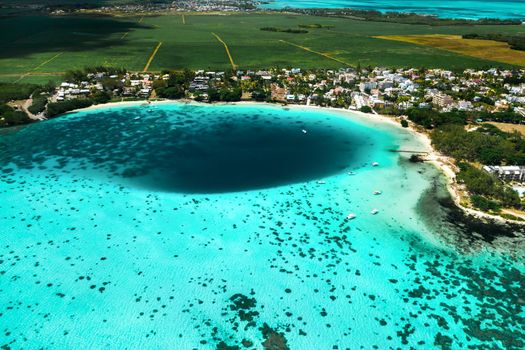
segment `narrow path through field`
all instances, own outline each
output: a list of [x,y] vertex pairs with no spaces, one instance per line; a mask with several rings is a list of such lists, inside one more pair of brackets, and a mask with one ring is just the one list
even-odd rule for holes
[[184,14],[180,15],[182,16],[182,23],[185,24],[186,24],[185,17],[185,15]]
[[221,43],[222,43],[224,47],[229,58],[229,60],[233,70],[235,71],[237,67],[234,62],[231,54],[227,44],[215,33],[213,31],[211,34]]
[[33,68],[29,71],[22,75],[16,80],[15,79],[15,83],[19,82],[21,80],[32,73],[36,70],[40,68],[54,60],[62,55],[65,52],[59,52],[59,53],[55,55],[49,59],[43,62],[37,66]]
[[143,70],[143,72],[145,72],[149,69],[150,65],[152,62],[158,51],[162,45],[162,42],[159,42],[151,55]]
[[347,66],[351,66],[353,65],[349,63],[321,52],[313,50],[309,48],[283,40],[279,40],[280,42],[299,48],[305,51],[313,53],[321,56],[328,59],[341,63]]

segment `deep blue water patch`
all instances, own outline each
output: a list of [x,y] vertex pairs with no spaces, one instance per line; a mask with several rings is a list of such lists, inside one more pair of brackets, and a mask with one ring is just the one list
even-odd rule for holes
[[100,174],[118,177],[133,185],[156,190],[190,193],[217,193],[258,189],[318,179],[359,165],[361,149],[371,145],[374,141],[359,132],[359,128],[348,126],[353,124],[320,114],[303,115],[309,113],[296,110],[284,111],[280,109],[235,108],[231,106],[209,107],[193,105],[177,105],[161,108],[142,106],[110,109],[77,113],[44,123],[31,126],[5,138],[0,163],[4,175],[8,178],[11,167],[6,164],[13,163],[22,168],[38,167],[53,172],[70,172],[87,171],[96,176]]

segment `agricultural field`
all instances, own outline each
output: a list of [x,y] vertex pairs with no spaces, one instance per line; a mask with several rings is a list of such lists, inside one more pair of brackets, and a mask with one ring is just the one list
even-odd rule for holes
[[461,35],[432,34],[428,35],[406,35],[378,36],[375,38],[405,42],[433,47],[473,57],[522,66],[525,66],[525,51],[512,50],[508,43],[490,40],[468,39],[463,39]]
[[517,132],[524,136],[525,136],[525,125],[521,124],[515,124],[496,122],[486,122],[486,124],[490,124],[495,126],[499,129],[505,132]]
[[[332,18],[287,14],[265,13],[221,14],[195,14],[187,13],[151,16],[94,16],[89,15],[51,16],[30,16],[8,17],[0,19],[0,31],[4,34],[0,46],[0,81],[18,81],[39,83],[57,79],[67,70],[99,65],[110,65],[136,71],[186,68],[220,70],[236,67],[240,69],[253,69],[278,66],[283,67],[299,66],[305,68],[336,68],[351,66],[436,67],[454,69],[491,67],[512,67],[512,65],[481,58],[473,57],[433,47],[405,42],[380,39],[375,36],[442,34],[457,35],[469,33],[497,33],[523,35],[525,26],[474,26],[432,27],[428,26],[370,22],[341,18]],[[293,29],[314,24],[321,26],[310,26],[307,33],[272,32],[259,29],[265,27]]]

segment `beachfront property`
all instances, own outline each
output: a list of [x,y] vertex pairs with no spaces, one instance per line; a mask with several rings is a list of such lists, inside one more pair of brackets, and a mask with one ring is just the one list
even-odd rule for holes
[[492,166],[486,165],[482,167],[485,171],[496,176],[500,179],[504,181],[511,182],[525,182],[525,166]]
[[[254,93],[268,101],[327,106],[357,110],[367,107],[384,114],[389,114],[393,111],[402,111],[413,107],[425,109],[434,109],[444,112],[456,110],[467,112],[488,112],[509,111],[521,116],[525,116],[525,83],[512,84],[525,78],[525,70],[516,71],[504,70],[466,70],[460,73],[437,69],[420,70],[413,68],[395,70],[378,67],[371,69],[307,70],[299,68],[237,71],[232,73],[198,70],[191,72],[193,77],[184,87],[186,97],[192,99],[207,100],[208,89],[224,89],[241,88],[243,100],[253,99]],[[51,101],[60,101],[85,97],[95,91],[105,90],[115,98],[149,98],[154,90],[154,82],[170,80],[170,74],[155,74],[136,72],[127,72],[117,75],[100,72],[87,74],[82,81],[66,81],[59,84]],[[105,86],[110,81],[111,88]]]

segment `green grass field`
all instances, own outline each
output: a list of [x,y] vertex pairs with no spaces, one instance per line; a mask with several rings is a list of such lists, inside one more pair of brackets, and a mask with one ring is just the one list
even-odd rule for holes
[[[241,69],[254,69],[275,66],[313,68],[338,68],[344,66],[343,62],[353,65],[407,67],[479,68],[492,66],[509,67],[509,65],[467,56],[426,46],[379,39],[371,37],[381,35],[490,33],[510,33],[524,36],[525,26],[493,26],[437,27],[369,22],[339,18],[329,18],[297,15],[256,13],[252,14],[224,15],[185,14],[185,24],[181,15],[172,15],[136,17],[82,16],[25,16],[0,19],[0,31],[4,34],[0,46],[0,81],[45,82],[59,77],[61,73],[67,70],[99,65],[109,65],[140,71],[145,67],[158,44],[163,43],[149,65],[149,71],[184,68],[221,70],[231,67],[225,48],[211,33],[216,33],[228,46],[235,64]],[[312,29],[306,34],[261,31],[260,27],[298,28],[298,25],[316,23],[333,27]],[[308,48],[312,51],[303,50],[300,46]]]

